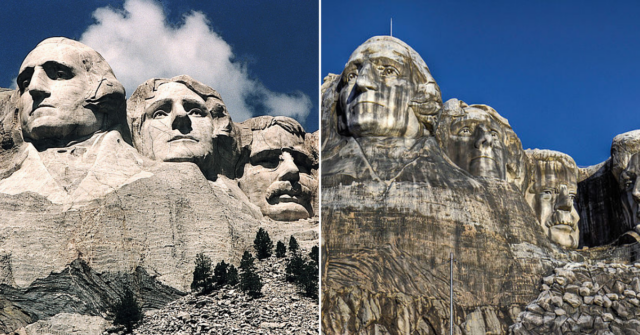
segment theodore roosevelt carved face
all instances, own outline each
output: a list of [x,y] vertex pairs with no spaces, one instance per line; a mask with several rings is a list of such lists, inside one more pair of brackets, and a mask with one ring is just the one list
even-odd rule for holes
[[579,216],[574,206],[574,200],[577,190],[577,166],[570,156],[556,151],[535,149],[527,151],[532,171],[532,179],[525,195],[527,201],[533,209],[546,235],[554,242],[566,248],[577,248],[579,241],[579,230],[578,226]]
[[252,125],[253,139],[249,160],[244,166],[243,174],[239,181],[239,185],[252,202],[260,208],[263,214],[277,220],[291,221],[310,217],[314,215],[312,207],[312,190],[316,189],[317,181],[313,176],[312,170],[318,168],[312,154],[305,149],[305,133],[298,122],[288,117],[265,117],[254,118]]
[[421,137],[433,130],[434,118],[441,106],[440,92],[426,65],[417,53],[403,42],[393,37],[384,36],[371,38],[354,51],[344,69],[339,88],[339,107],[341,111],[342,132],[354,137]]

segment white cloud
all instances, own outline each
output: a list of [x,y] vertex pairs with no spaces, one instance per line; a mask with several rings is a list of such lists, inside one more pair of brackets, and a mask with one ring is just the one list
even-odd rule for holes
[[[212,31],[204,14],[196,11],[184,14],[184,23],[180,26],[168,25],[161,5],[153,0],[127,0],[124,4],[124,10],[117,10],[109,7],[99,8],[93,14],[97,23],[88,27],[81,37],[81,42],[97,50],[109,63],[129,95],[141,84],[151,78],[169,78],[177,75],[186,74],[216,89],[221,95],[234,121],[242,121],[253,116],[256,110],[265,110],[268,114],[294,117],[303,123],[312,107],[309,97],[299,92],[292,94],[273,92],[257,80],[250,78],[244,64],[234,61],[233,51],[221,36]],[[246,102],[249,97],[254,101],[251,105]]]

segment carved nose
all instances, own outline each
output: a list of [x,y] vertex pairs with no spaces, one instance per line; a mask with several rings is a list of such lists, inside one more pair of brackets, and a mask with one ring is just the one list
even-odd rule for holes
[[376,79],[374,76],[374,70],[372,64],[368,63],[365,63],[359,72],[356,81],[356,89],[360,92],[377,89],[376,83]]
[[28,90],[34,101],[41,100],[51,95],[49,84],[49,79],[45,72],[42,68],[36,67],[32,75],[31,80],[28,86]]
[[558,198],[557,197],[555,208],[556,210],[571,211],[573,204],[567,188],[566,185],[561,185],[560,188]]
[[172,114],[172,129],[178,129],[181,133],[185,134],[191,132],[191,121],[188,115],[182,105],[178,105],[174,107]]
[[638,183],[638,179],[640,179],[640,178],[636,178],[636,180],[635,180],[632,192],[632,195],[636,203],[640,203],[640,183]]
[[280,173],[279,176],[279,180],[285,181],[289,181],[293,183],[299,181],[299,169],[295,163],[293,158],[289,152],[282,152],[282,161],[279,166]]
[[492,145],[492,139],[491,132],[481,126],[480,126],[478,127],[477,128],[477,133],[475,145],[476,148],[482,148],[491,147]]

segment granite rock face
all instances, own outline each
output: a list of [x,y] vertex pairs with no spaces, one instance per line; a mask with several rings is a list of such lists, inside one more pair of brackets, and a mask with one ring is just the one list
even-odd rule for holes
[[[547,150],[524,151],[508,121],[487,105],[469,105],[455,98],[442,104],[439,89],[422,58],[404,42],[389,36],[378,36],[368,40],[354,51],[341,75],[328,74],[322,86],[322,204],[323,255],[322,327],[325,334],[448,334],[451,326],[456,334],[497,334],[534,329],[565,316],[582,325],[592,324],[596,314],[576,315],[553,310],[553,319],[543,311],[533,315],[526,309],[539,295],[542,281],[555,271],[559,274],[556,286],[567,287],[554,299],[576,310],[584,300],[579,287],[570,286],[564,267],[586,266],[604,258],[615,264],[635,262],[637,243],[584,250],[574,250],[585,243],[578,239],[590,234],[596,238],[590,241],[595,246],[617,240],[625,231],[600,237],[592,232],[605,230],[611,222],[606,219],[582,222],[578,215],[586,210],[579,205],[582,190],[577,182],[597,177],[595,168],[578,170],[570,156]],[[455,259],[453,266],[453,325],[449,320],[449,257],[452,252]],[[628,170],[628,180],[633,180],[630,155],[621,171]],[[616,283],[616,276],[604,272],[599,280]],[[604,218],[603,213],[592,210],[593,214]]]
[[[8,332],[38,321],[28,329],[55,329],[66,320],[90,320],[81,316],[111,319],[106,311],[121,295],[125,287],[130,287],[145,310],[157,309],[189,292],[196,254],[204,253],[215,263],[223,261],[237,265],[244,251],[251,251],[256,232],[261,227],[268,231],[273,241],[286,240],[293,234],[303,246],[318,242],[317,198],[318,138],[299,127],[300,148],[310,155],[301,167],[298,161],[284,163],[288,168],[286,184],[294,191],[300,191],[303,178],[306,216],[286,216],[281,223],[263,214],[258,203],[239,187],[238,177],[242,175],[254,141],[253,134],[231,120],[221,98],[215,90],[187,76],[165,79],[152,79],[140,86],[146,88],[126,102],[124,90],[101,55],[81,43],[64,38],[51,38],[40,43],[27,57],[20,68],[17,90],[0,90],[2,145],[0,152],[0,279],[0,332]],[[287,193],[279,176],[275,176],[282,187],[269,193],[283,203],[298,199],[302,193]],[[273,164],[278,167],[289,152],[289,143],[280,143]],[[313,177],[300,178],[300,170]]]

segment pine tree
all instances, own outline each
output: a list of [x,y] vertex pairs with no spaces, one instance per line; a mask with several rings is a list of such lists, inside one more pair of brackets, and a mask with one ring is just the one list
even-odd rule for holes
[[286,252],[286,247],[282,241],[278,241],[277,243],[276,250],[276,257],[281,258],[285,256]]
[[120,299],[116,304],[112,306],[112,311],[115,315],[114,322],[115,325],[121,325],[125,326],[127,333],[131,333],[134,325],[143,318],[142,309],[138,304],[133,293],[129,288],[125,288],[123,296]]
[[311,261],[303,265],[303,269],[298,279],[298,285],[302,288],[304,292],[307,297],[317,298],[318,294],[318,284],[319,280],[318,267],[316,262]]
[[310,253],[309,254],[310,259],[316,263],[316,266],[319,262],[319,250],[318,246],[313,246]]
[[233,286],[237,285],[239,281],[238,278],[238,272],[236,268],[232,265],[230,265],[228,269],[227,276],[227,284],[231,286]]
[[267,232],[261,227],[258,232],[254,241],[254,248],[257,254],[257,258],[260,260],[270,257],[272,253],[273,244]]
[[292,236],[290,236],[289,245],[289,249],[291,253],[296,253],[299,248],[299,246],[296,239]]
[[245,292],[252,297],[256,298],[261,295],[261,289],[263,285],[259,276],[255,271],[254,263],[254,259],[252,255],[247,251],[244,252],[241,262],[240,267],[242,271],[240,275],[240,289]]
[[304,269],[305,263],[299,253],[294,253],[288,261],[285,269],[286,273],[286,280],[290,282],[297,282],[302,273]]
[[219,263],[218,263],[214,269],[213,281],[215,282],[217,287],[219,288],[227,284],[228,280],[228,263],[227,265],[224,261],[224,260]]
[[212,290],[211,277],[212,276],[211,269],[211,259],[203,253],[196,254],[195,266],[196,264],[193,274],[193,280],[191,284],[191,289],[193,292],[197,292],[201,289],[203,293],[209,292]]

